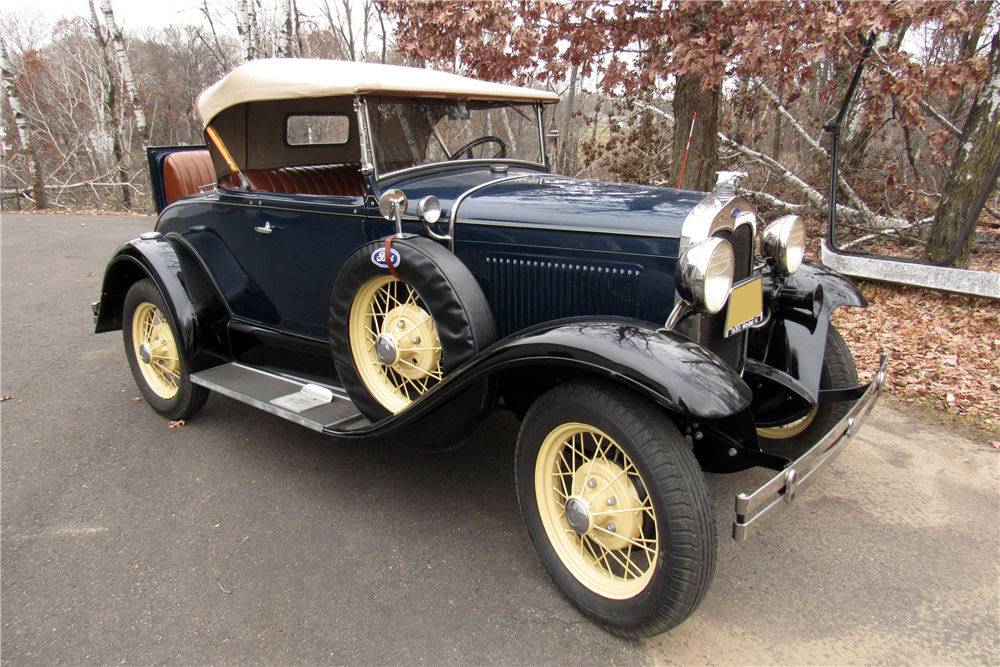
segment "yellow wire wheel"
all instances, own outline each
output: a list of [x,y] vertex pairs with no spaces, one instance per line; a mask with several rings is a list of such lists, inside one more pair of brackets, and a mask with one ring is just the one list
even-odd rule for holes
[[135,309],[132,319],[132,342],[140,373],[148,386],[158,397],[168,400],[174,398],[179,390],[181,375],[180,358],[174,333],[161,310],[153,303],[143,302]]
[[396,414],[431,389],[443,379],[441,343],[432,317],[413,287],[391,276],[380,276],[365,283],[358,291],[351,306],[349,318],[350,347],[357,370],[364,385],[376,400],[389,411]]
[[536,500],[542,524],[552,546],[561,561],[576,579],[593,592],[607,598],[619,600],[635,597],[645,589],[653,574],[658,555],[655,512],[645,486],[632,460],[616,442],[601,430],[582,423],[572,422],[554,428],[543,441],[537,457],[534,483]]
[[765,427],[756,429],[759,437],[777,440],[792,438],[799,435],[809,428],[816,416],[819,408],[813,408],[806,416],[794,421],[775,427]]

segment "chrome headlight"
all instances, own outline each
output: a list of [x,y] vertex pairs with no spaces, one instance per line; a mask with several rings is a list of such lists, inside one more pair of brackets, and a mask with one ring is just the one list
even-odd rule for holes
[[418,202],[416,211],[421,220],[426,223],[433,224],[439,220],[441,215],[441,206],[439,200],[434,196],[430,195],[424,197]]
[[762,253],[766,260],[771,263],[782,273],[791,274],[795,273],[801,265],[804,256],[806,241],[805,225],[798,215],[786,215],[769,224],[763,232],[762,245]]
[[675,283],[679,294],[699,311],[711,314],[719,312],[724,306],[729,296],[734,274],[734,256],[731,244],[725,239],[713,237],[696,243],[689,247],[680,257],[675,272]]

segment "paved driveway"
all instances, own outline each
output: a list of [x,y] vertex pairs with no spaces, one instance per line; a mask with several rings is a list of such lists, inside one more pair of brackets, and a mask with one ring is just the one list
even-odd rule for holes
[[456,453],[429,458],[388,447],[345,445],[217,395],[185,427],[173,429],[141,402],[126,365],[119,333],[93,335],[88,304],[97,297],[104,265],[116,245],[153,226],[150,218],[5,215],[2,224],[2,376],[0,380],[2,435],[2,656],[4,664],[523,664],[1000,663],[998,452],[907,416],[885,403],[832,470],[750,542],[738,547],[728,539],[732,496],[767,477],[761,470],[708,479],[716,502],[721,547],[715,582],[704,604],[688,622],[669,634],[643,643],[618,641],[583,620],[553,588],[532,550],[518,515],[511,462],[518,423],[507,415],[494,416],[481,442]]

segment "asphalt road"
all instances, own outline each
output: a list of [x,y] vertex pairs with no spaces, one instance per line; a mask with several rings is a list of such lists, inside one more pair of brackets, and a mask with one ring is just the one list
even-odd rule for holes
[[0,403],[1,657],[4,665],[95,664],[848,664],[1000,664],[1000,454],[985,442],[959,436],[885,402],[827,475],[741,547],[728,540],[733,495],[766,479],[764,470],[709,478],[719,526],[720,551],[715,581],[702,607],[680,628],[647,642],[617,641],[586,621],[556,591],[533,552],[518,513],[511,466],[518,422],[504,414],[493,417],[480,441],[456,453],[429,457],[387,447],[345,445],[218,395],[183,428],[172,428],[137,398],[118,333],[94,335],[88,305],[98,296],[104,265],[116,245],[152,227],[151,218],[5,215],[2,221],[2,321]]

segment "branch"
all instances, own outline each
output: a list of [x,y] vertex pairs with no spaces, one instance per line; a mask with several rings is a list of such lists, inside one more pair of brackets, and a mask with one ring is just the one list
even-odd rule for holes
[[779,99],[769,88],[765,83],[761,82],[760,86],[771,101],[776,105],[778,110],[792,125],[795,130],[805,141],[809,147],[826,159],[829,160],[829,153],[821,146],[819,142],[812,138],[797,120],[791,114],[784,106]]
[[961,138],[962,132],[955,125],[942,114],[934,109],[932,106],[923,100],[919,100],[918,104],[929,113],[950,132],[955,136]]

